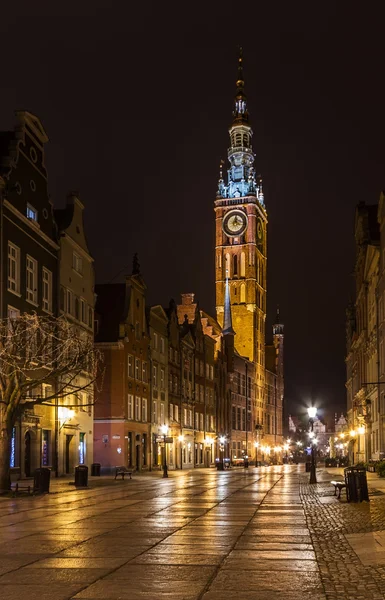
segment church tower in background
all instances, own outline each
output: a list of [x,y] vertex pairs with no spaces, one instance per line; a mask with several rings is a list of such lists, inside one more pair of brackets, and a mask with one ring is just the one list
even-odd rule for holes
[[223,164],[221,164],[220,175],[215,203],[216,227],[215,265],[216,283],[216,310],[218,323],[223,327],[226,281],[228,279],[232,317],[232,324],[235,334],[234,342],[236,351],[242,356],[255,363],[256,405],[256,417],[258,418],[263,407],[265,380],[265,328],[266,306],[267,214],[264,202],[261,177],[257,176],[254,166],[255,156],[252,149],[252,138],[253,132],[250,125],[246,97],[244,91],[243,68],[243,59],[241,50],[238,61],[238,73],[232,123],[229,129],[230,140],[227,175],[223,175]]

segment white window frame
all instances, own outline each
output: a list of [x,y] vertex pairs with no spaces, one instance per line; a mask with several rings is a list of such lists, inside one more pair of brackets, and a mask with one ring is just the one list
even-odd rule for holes
[[156,389],[158,386],[158,366],[155,364],[153,364],[153,385]]
[[42,307],[44,311],[48,312],[52,312],[52,272],[43,266],[42,273]]
[[38,283],[37,285],[38,277],[38,261],[29,255],[26,255],[26,300],[36,306],[38,301]]
[[127,359],[128,377],[134,378],[134,362],[133,358],[135,358],[131,355],[129,353]]
[[157,423],[158,409],[157,405],[157,401],[155,399],[152,404],[152,421],[153,423]]
[[161,402],[160,405],[160,421],[161,425],[165,424],[165,406],[163,402]]
[[142,396],[142,422],[147,422],[147,398],[143,398]]
[[174,420],[177,422],[179,422],[179,408],[177,404],[175,404],[174,407]]
[[143,361],[142,362],[142,381],[145,383],[147,383],[147,362]]
[[31,204],[27,203],[26,215],[28,219],[33,221],[36,222],[38,221],[38,212]]
[[139,381],[141,380],[141,362],[139,358],[135,357],[135,379]]
[[132,394],[128,394],[128,405],[127,416],[128,420],[133,420],[134,414],[134,397]]
[[83,275],[83,259],[80,255],[75,252],[73,252],[73,256],[72,265],[74,271],[80,275]]
[[20,296],[20,248],[8,241],[8,277],[7,290]]
[[163,390],[165,389],[165,370],[166,369],[162,368],[160,370],[160,389]]
[[135,396],[135,420],[137,421],[141,421],[141,399],[139,396]]

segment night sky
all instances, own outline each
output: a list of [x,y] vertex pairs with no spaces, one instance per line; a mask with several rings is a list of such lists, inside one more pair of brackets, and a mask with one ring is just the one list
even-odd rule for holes
[[0,130],[12,128],[14,109],[28,109],[40,118],[51,140],[46,149],[50,191],[55,207],[63,206],[67,190],[78,190],[86,208],[86,228],[99,282],[118,281],[131,270],[132,254],[137,251],[148,288],[148,303],[166,305],[172,296],[179,302],[181,292],[195,292],[201,307],[214,315],[214,202],[221,157],[227,161],[228,134],[235,88],[238,43],[244,45],[244,70],[257,172],[262,173],[269,220],[268,241],[268,337],[278,303],[285,326],[285,354],[286,400],[289,412],[298,413],[310,398],[328,415],[345,408],[345,308],[354,290],[354,213],[357,202],[376,203],[385,184],[384,5],[379,2],[364,3],[361,12],[354,12],[352,2],[148,2],[42,2],[20,1],[1,8],[0,29],[1,70],[0,99]]

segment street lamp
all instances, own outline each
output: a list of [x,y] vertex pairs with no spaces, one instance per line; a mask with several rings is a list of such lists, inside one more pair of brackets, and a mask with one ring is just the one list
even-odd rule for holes
[[168,426],[165,424],[161,426],[161,430],[164,438],[164,454],[163,459],[164,457],[163,464],[163,478],[168,478],[168,472],[166,456],[166,437],[168,430]]
[[310,480],[310,484],[317,483],[316,474],[315,452],[314,433],[314,420],[316,416],[317,412],[316,407],[309,407],[308,409],[309,423],[311,427],[311,431],[310,431],[309,435],[311,439],[311,461]]
[[224,450],[225,438],[224,436],[220,436],[219,440],[220,444],[220,470],[224,470]]

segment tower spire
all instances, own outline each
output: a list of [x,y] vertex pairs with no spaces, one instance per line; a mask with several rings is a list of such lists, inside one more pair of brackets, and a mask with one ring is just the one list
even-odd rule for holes
[[235,102],[233,114],[234,118],[233,125],[242,124],[248,124],[249,118],[244,90],[243,62],[243,50],[241,46],[239,47],[238,66],[238,74],[236,84],[237,89],[235,98]]
[[224,312],[223,331],[223,335],[235,335],[235,331],[233,330],[232,323],[231,303],[230,296],[230,290],[229,286],[228,273],[226,272],[225,294],[224,305]]

